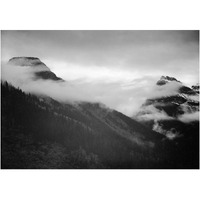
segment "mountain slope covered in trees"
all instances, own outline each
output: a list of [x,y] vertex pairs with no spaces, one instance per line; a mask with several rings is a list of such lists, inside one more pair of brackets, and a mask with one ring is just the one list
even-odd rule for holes
[[147,168],[198,168],[198,156],[195,148],[191,149],[194,144],[195,140],[184,142],[178,145],[172,141],[170,141],[160,134],[142,125],[136,121],[114,110],[113,111],[101,104],[89,103],[69,104],[57,102],[51,98],[38,96],[27,94],[3,81],[1,87],[2,95],[1,100],[1,113],[2,119],[1,124],[2,140],[1,167],[5,169],[67,169],[108,168],[134,168],[138,169]]

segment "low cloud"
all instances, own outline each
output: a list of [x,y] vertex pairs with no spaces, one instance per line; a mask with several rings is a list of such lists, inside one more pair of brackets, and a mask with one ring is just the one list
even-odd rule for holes
[[199,111],[191,113],[186,113],[182,115],[179,116],[178,119],[183,122],[185,123],[189,123],[193,121],[199,121]]
[[172,140],[178,137],[181,137],[181,134],[178,132],[173,128],[172,128],[169,130],[162,129],[164,128],[155,120],[154,123],[152,130],[153,130],[161,134],[166,136],[168,139]]
[[143,107],[142,112],[143,113],[139,113],[136,117],[137,120],[142,121],[157,120],[169,120],[173,119],[173,118],[167,115],[168,114],[163,111],[157,109],[152,105],[150,105],[148,106]]
[[142,79],[135,81],[126,83],[126,81],[119,80],[112,80],[108,81],[100,79],[99,80],[83,79],[78,79],[70,81],[62,82],[58,82],[49,80],[45,80],[39,79],[35,80],[34,73],[38,71],[36,68],[25,66],[24,67],[2,63],[2,79],[7,81],[16,87],[20,87],[23,91],[41,95],[46,95],[51,97],[59,101],[71,103],[82,101],[95,102],[99,102],[103,103],[109,107],[117,110],[127,115],[132,116],[134,112],[138,110],[142,101],[143,103],[149,94],[149,90],[147,88],[147,84],[154,82],[152,78],[146,77]]
[[150,97],[153,98],[163,97],[168,96],[179,94],[178,93],[179,88],[183,85],[180,83],[175,81],[171,81],[173,82],[170,82],[162,86],[160,86],[156,85],[154,88],[154,92],[152,93]]
[[[20,87],[23,91],[41,95],[49,96],[59,101],[70,103],[81,102],[79,101],[95,102],[99,102],[104,104],[112,109],[115,109],[131,117],[136,114],[146,99],[152,98],[156,98],[169,95],[177,94],[178,88],[180,87],[180,83],[173,82],[161,87],[155,84],[159,77],[149,76],[145,76],[138,78],[136,75],[131,81],[128,79],[123,80],[120,76],[120,72],[116,70],[112,74],[111,72],[107,73],[107,78],[103,79],[103,73],[101,78],[95,78],[93,79],[85,77],[81,79],[66,80],[66,82],[59,82],[48,80],[37,79],[36,81],[34,78],[34,73],[38,70],[42,70],[33,67],[23,66],[25,67],[10,65],[2,62],[2,79],[6,80],[16,87]],[[160,112],[154,107],[148,107],[146,114],[141,117],[141,120],[160,119],[171,119],[165,112]],[[115,80],[113,74],[117,74],[119,75]],[[110,73],[113,78],[108,78]]]
[[185,123],[189,123],[193,121],[199,121],[199,112],[196,107],[191,107],[185,104],[182,104],[180,107],[182,111],[185,114],[182,114],[176,117],[172,117],[167,114],[166,112],[159,110],[154,107],[154,105],[143,106],[141,109],[141,110],[134,118],[138,120],[139,121],[143,121],[160,120],[177,120],[181,121]]

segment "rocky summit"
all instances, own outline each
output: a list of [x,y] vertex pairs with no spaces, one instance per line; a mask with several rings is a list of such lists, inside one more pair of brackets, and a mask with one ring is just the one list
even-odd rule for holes
[[166,85],[164,84],[168,83],[172,81],[175,81],[181,83],[181,82],[176,79],[177,78],[166,76],[161,76],[160,80],[158,80],[157,85]]
[[53,73],[39,58],[35,57],[12,57],[8,62],[8,64],[17,66],[26,67],[31,67],[35,70],[33,70],[35,80],[36,79],[50,80],[57,81],[64,81],[63,79],[56,76],[57,75]]

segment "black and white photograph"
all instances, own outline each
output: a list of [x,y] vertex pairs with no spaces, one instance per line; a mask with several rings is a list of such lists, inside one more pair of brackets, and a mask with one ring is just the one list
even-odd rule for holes
[[1,169],[7,169],[199,169],[199,30],[194,30],[1,30]]
[[0,73],[1,81],[0,102],[1,106],[0,113],[1,138],[0,149],[0,199],[5,200],[103,200],[189,200],[200,200],[199,141],[199,78],[200,74],[199,61],[199,44],[200,16],[198,0],[169,0],[165,1],[155,0],[46,0],[1,0],[0,5],[0,56],[1,66]]

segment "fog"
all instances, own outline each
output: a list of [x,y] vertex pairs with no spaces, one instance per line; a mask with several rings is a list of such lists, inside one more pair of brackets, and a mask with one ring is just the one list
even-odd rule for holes
[[[112,109],[115,109],[127,115],[132,117],[139,111],[141,106],[147,99],[152,98],[156,98],[164,96],[176,95],[182,83],[176,82],[171,82],[165,85],[161,86],[156,85],[155,79],[157,79],[160,77],[155,77],[145,76],[142,78],[137,78],[130,81],[126,78],[124,81],[116,79],[110,79],[106,81],[102,81],[101,77],[92,80],[84,79],[80,79],[70,80],[63,82],[39,79],[36,80],[34,73],[41,70],[41,68],[35,68],[28,66],[23,67],[14,65],[11,65],[7,63],[2,63],[2,79],[7,81],[16,87],[20,87],[23,91],[41,95],[49,96],[59,101],[73,104],[79,102],[85,101],[90,102],[99,102],[104,104]],[[138,118],[138,120],[165,119],[172,119],[164,112],[158,111],[155,107],[151,106],[146,106],[145,110],[148,114],[143,115]],[[193,116],[184,116],[179,120],[186,120],[191,118]],[[191,97],[194,99],[195,97]]]
[[[140,108],[141,102],[145,100],[151,93],[150,89],[154,89],[153,85],[155,84],[150,77],[131,82],[128,84],[123,83],[119,81],[103,82],[100,80],[95,80],[89,81],[80,80],[60,82],[39,79],[35,80],[34,74],[37,70],[36,68],[28,67],[29,66],[24,67],[2,63],[2,79],[7,81],[16,87],[20,87],[24,91],[42,95],[46,95],[51,97],[59,101],[71,103],[79,102],[80,101],[99,102],[103,103],[107,106],[122,112],[130,116]],[[152,84],[152,88],[145,88],[146,81]]]
[[183,122],[185,123],[189,123],[193,121],[199,121],[199,111],[195,111],[197,112],[188,113],[190,112],[186,113],[182,114],[184,115],[180,115],[178,119]]

